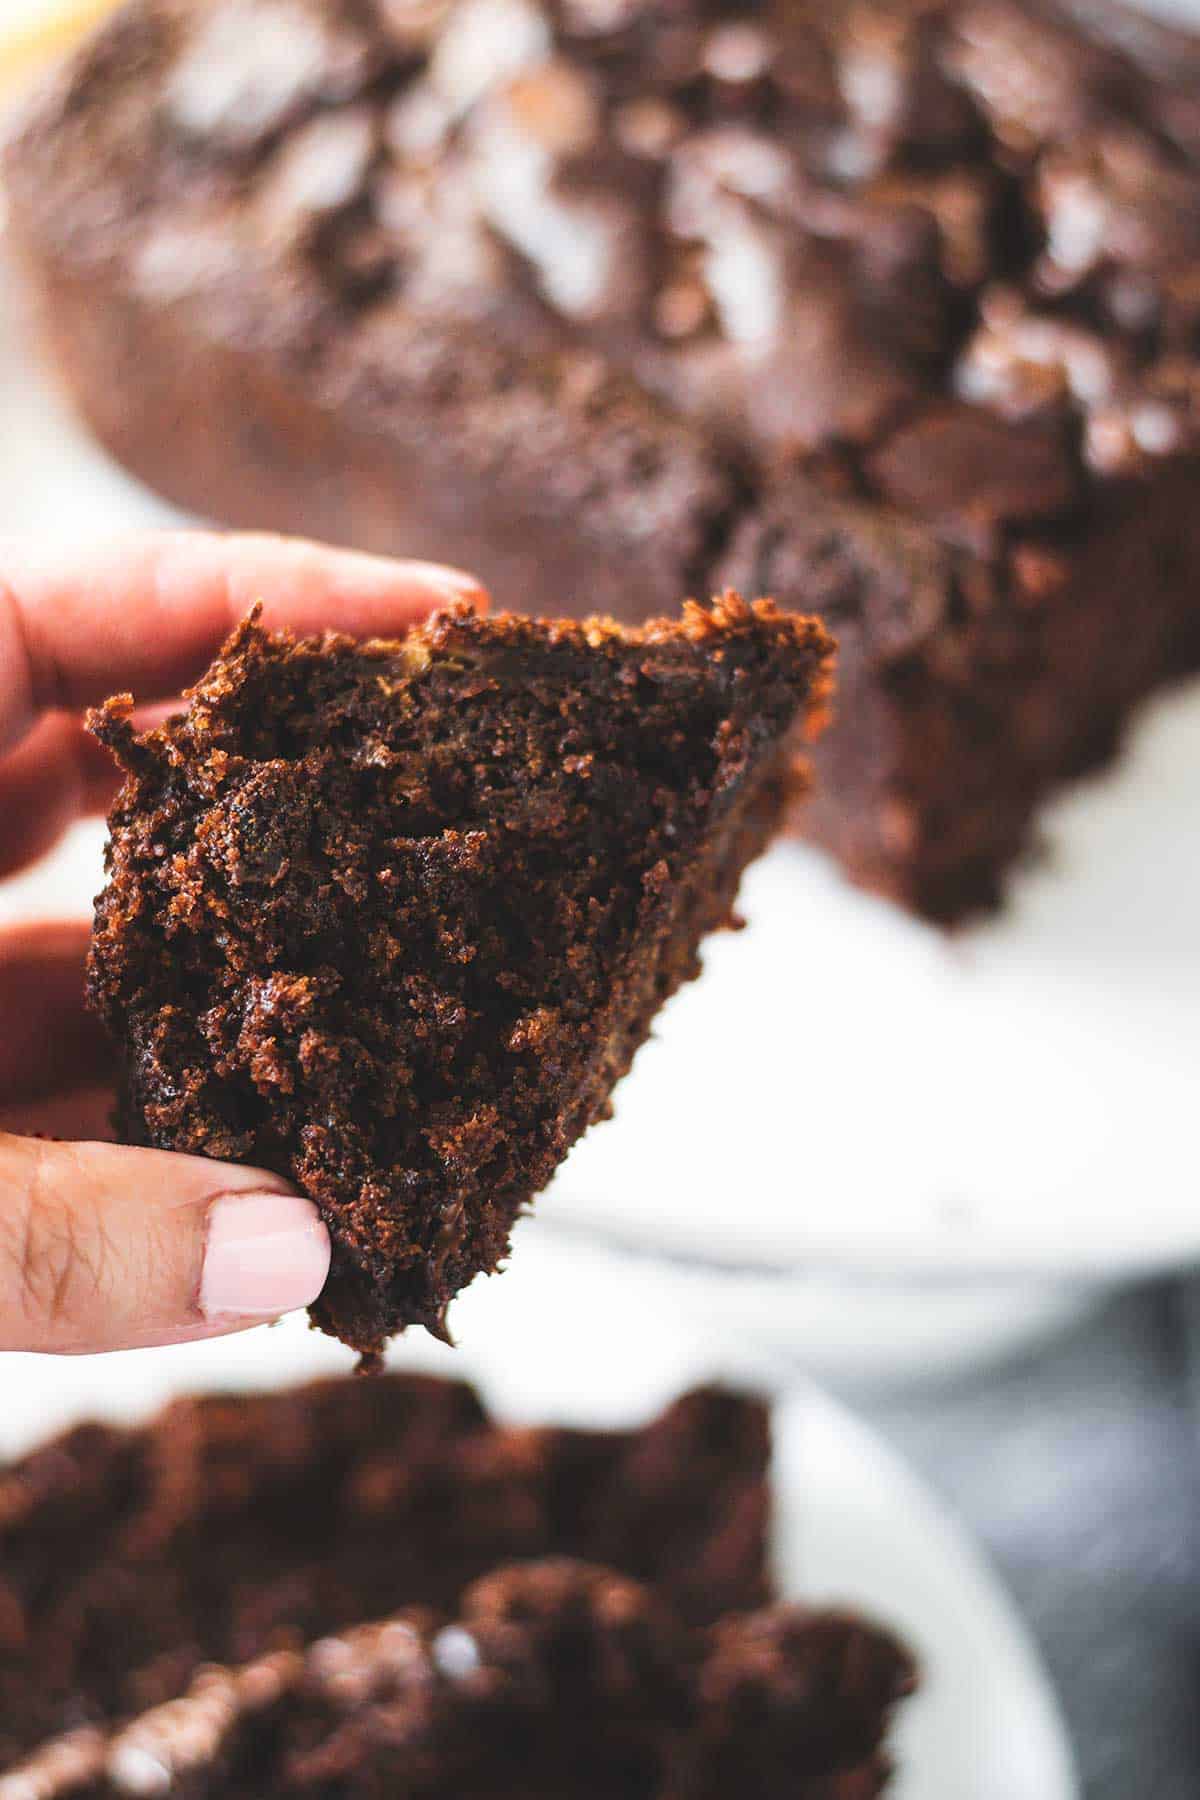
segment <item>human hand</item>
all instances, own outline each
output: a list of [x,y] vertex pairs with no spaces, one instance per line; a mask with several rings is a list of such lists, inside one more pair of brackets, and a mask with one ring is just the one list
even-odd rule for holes
[[[82,1001],[88,924],[39,922],[0,930],[0,1350],[89,1352],[220,1335],[308,1304],[320,1293],[329,1267],[329,1239],[315,1208],[276,1176],[241,1166],[105,1142],[113,1052]],[[0,539],[0,878],[47,851],[75,817],[106,808],[119,778],[107,754],[85,734],[79,709],[129,688],[144,702],[167,702],[200,673],[228,631],[261,599],[267,623],[309,633],[332,625],[356,635],[397,635],[448,600],[483,597],[471,577],[428,564],[392,562],[270,537],[170,533],[147,535],[80,556]]]

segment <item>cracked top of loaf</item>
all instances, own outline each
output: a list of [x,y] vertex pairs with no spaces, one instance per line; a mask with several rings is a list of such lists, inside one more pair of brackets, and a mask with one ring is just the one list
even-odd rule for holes
[[139,291],[165,304],[202,302],[208,329],[303,362],[332,392],[349,380],[359,332],[386,363],[389,323],[471,324],[533,366],[539,353],[584,347],[686,416],[703,418],[747,463],[807,462],[840,488],[882,497],[984,555],[1014,530],[1035,534],[1084,506],[1094,483],[1149,468],[1193,444],[1200,409],[1195,352],[1200,296],[1200,41],[1110,4],[998,0],[894,0],[745,4],[691,0],[133,0],[43,100],[10,159],[10,179],[40,196],[42,232],[59,233],[74,257],[124,257]]

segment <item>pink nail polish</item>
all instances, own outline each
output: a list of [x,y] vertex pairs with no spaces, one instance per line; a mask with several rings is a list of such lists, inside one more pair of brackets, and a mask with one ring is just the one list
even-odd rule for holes
[[200,1311],[208,1319],[235,1317],[273,1317],[309,1304],[319,1295],[328,1273],[330,1254],[328,1232],[311,1202],[299,1196],[272,1192],[246,1192],[223,1195],[210,1204],[199,1298]]

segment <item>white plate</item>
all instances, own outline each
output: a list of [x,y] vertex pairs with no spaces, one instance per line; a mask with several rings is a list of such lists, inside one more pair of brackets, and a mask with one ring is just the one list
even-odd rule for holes
[[[1193,799],[1200,784],[1200,692],[1165,698],[1147,714],[1117,772],[1062,797],[1044,819],[1051,856],[1015,883],[1011,907],[996,921],[949,939],[848,888],[824,860],[796,845],[780,845],[748,876],[742,904],[752,928],[710,944],[703,980],[672,1003],[619,1095],[616,1120],[580,1145],[541,1206],[548,1218],[634,1244],[775,1271],[805,1266],[1105,1278],[1200,1258],[1200,1192],[1193,1128],[1200,1064],[1200,851]],[[0,287],[0,531],[39,531],[78,541],[172,516],[92,446],[39,376]],[[100,879],[96,844],[89,837],[0,902],[2,911],[86,906]]]
[[[881,1442],[815,1389],[783,1399],[776,1411],[776,1561],[783,1593],[806,1600],[847,1604],[898,1630],[921,1659],[925,1679],[919,1696],[902,1710],[895,1741],[900,1768],[895,1800],[1072,1800],[1077,1792],[1062,1722],[1033,1645],[992,1573],[958,1528]],[[477,1285],[459,1304],[453,1320],[463,1348],[454,1353],[418,1333],[393,1349],[393,1366],[426,1368],[477,1381],[502,1417],[613,1425],[648,1416],[683,1387],[714,1375],[714,1353],[688,1332],[649,1274],[629,1273],[614,1284],[610,1271],[530,1237],[504,1278]],[[291,1320],[277,1329],[202,1345],[67,1362],[9,1357],[0,1416],[0,1456],[11,1455],[51,1430],[92,1411],[120,1419],[143,1416],[171,1394],[199,1387],[269,1385],[346,1368],[347,1353]],[[742,1379],[767,1378],[770,1370],[743,1363]]]
[[559,1222],[586,1221],[611,1235],[747,1266],[790,1267],[818,1259],[890,1269],[1115,1276],[1200,1257],[1200,1179],[1195,1151],[1195,1111],[1200,1072],[1200,849],[1195,797],[1200,788],[1200,690],[1164,699],[1142,723],[1118,772],[1063,796],[1045,815],[1053,859],[1016,881],[1010,910],[994,921],[948,938],[847,887],[820,856],[781,842],[747,875],[741,905],[750,929],[709,944],[702,981],[673,1000],[617,1098],[616,1123],[587,1137],[564,1168],[545,1204]]

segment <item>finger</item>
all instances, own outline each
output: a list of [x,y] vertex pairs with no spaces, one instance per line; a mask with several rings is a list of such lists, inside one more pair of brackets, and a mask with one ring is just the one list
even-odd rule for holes
[[108,751],[87,732],[76,715],[55,712],[44,717],[0,763],[0,878],[45,855],[74,821],[85,814],[108,809],[121,777]]
[[145,534],[84,553],[12,540],[0,542],[0,750],[18,740],[42,709],[75,707],[101,701],[115,689],[134,689],[142,699],[174,692],[198,673],[223,639],[258,599],[264,602],[266,623],[307,633],[333,626],[358,636],[402,632],[438,606],[460,598],[482,605],[484,592],[471,576],[433,564],[394,561],[267,535],[170,532]]
[[311,1303],[324,1285],[331,1256],[328,1235],[313,1205],[262,1172],[158,1151],[91,1143],[64,1143],[0,1136],[0,1349],[84,1353],[223,1334]]
[[[112,756],[75,714],[57,712],[46,715],[0,762],[0,880],[46,854],[78,817],[109,810],[122,776]],[[178,697],[134,710],[133,723],[140,732],[161,723],[182,705]]]
[[85,922],[65,921],[12,926],[0,931],[0,1093],[7,1105],[112,1074],[113,1052],[99,1020],[85,1008],[84,996],[84,966],[90,930]]

